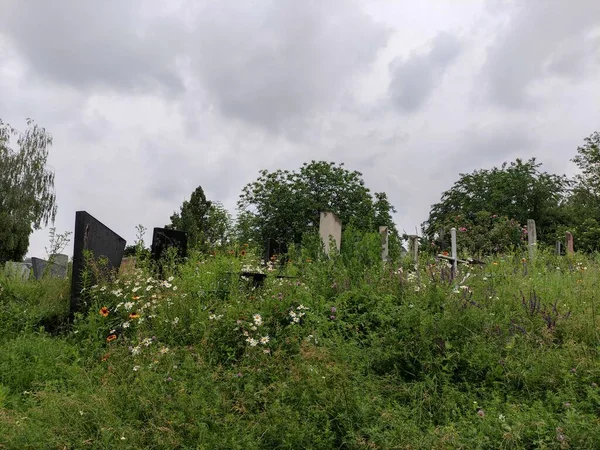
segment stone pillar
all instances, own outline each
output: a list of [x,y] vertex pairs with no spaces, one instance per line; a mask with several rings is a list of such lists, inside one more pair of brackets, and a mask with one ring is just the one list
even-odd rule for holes
[[573,234],[570,232],[566,232],[566,254],[569,255],[573,255],[574,253],[574,241]]
[[379,228],[379,232],[381,239],[381,255],[382,259],[384,262],[389,260],[389,242],[388,227],[386,226],[380,226]]
[[413,261],[416,264],[418,264],[419,244],[419,239],[418,235],[409,235],[409,251]]
[[527,224],[528,241],[529,257],[532,261],[536,252],[537,242],[536,227],[534,219],[528,219]]
[[320,212],[320,218],[319,231],[321,239],[324,245],[325,252],[328,256],[331,250],[330,247],[330,236],[334,239],[338,253],[340,250],[341,243],[342,223],[333,212]]
[[451,255],[453,260],[452,261],[452,277],[456,276],[457,270],[457,241],[456,228],[452,227],[454,228],[451,228]]

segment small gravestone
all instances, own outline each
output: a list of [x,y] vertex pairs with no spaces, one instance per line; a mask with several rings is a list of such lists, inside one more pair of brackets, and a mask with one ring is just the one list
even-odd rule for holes
[[573,234],[570,232],[566,232],[566,254],[569,255],[573,255],[574,253],[574,241]]
[[187,255],[187,234],[186,232],[162,228],[154,228],[153,233],[153,237],[151,251],[152,259],[155,261],[159,261],[165,254],[169,248],[176,248],[177,258],[185,258]]
[[452,267],[452,278],[453,280],[457,273],[457,265],[458,261],[457,256],[457,241],[456,228],[451,228],[451,245]]
[[417,264],[418,262],[419,243],[419,239],[418,235],[409,235],[409,252],[414,263]]
[[30,275],[30,268],[28,264],[23,262],[15,262],[7,261],[5,264],[4,272],[6,276],[11,278],[18,279],[22,281],[28,280]]
[[527,224],[528,245],[529,251],[529,257],[531,261],[534,257],[536,252],[537,243],[537,239],[536,228],[535,220],[531,219],[528,219]]
[[330,249],[330,239],[333,238],[338,252],[340,251],[342,230],[342,223],[334,213],[330,212],[321,212],[320,215],[319,234],[324,245],[325,252],[328,256],[332,249]]
[[276,239],[270,238],[265,241],[265,250],[264,261],[267,263],[272,260],[279,259],[281,255],[287,254],[288,249],[286,243],[277,241]]
[[39,280],[47,273],[51,277],[65,278],[67,276],[68,256],[66,255],[57,254],[50,256],[51,262],[35,257],[31,258],[32,265],[35,278]]
[[[119,270],[126,244],[126,240],[121,237],[85,211],[77,211],[75,221],[74,246],[71,288],[71,315],[81,309],[81,294],[83,287],[83,272],[85,268],[84,252],[89,251],[93,260],[106,259],[106,265],[101,268],[106,271]],[[90,284],[96,284],[94,271],[90,271]]]
[[379,228],[379,232],[381,240],[381,257],[383,261],[388,261],[389,259],[389,238],[388,227],[386,226],[380,226]]

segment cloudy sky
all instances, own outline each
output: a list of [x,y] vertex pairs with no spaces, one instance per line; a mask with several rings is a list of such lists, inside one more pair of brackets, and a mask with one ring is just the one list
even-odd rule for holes
[[[221,201],[233,212],[242,187],[257,178],[259,169],[298,168],[303,162],[318,159],[345,163],[348,169],[361,171],[371,191],[386,191],[398,211],[394,218],[400,230],[412,231],[426,219],[431,204],[463,173],[519,158],[537,157],[548,171],[570,175],[576,170],[570,160],[585,137],[600,129],[600,1],[526,0],[432,0],[428,2],[380,0],[246,0],[194,1],[112,0],[92,1],[70,0],[1,0],[0,5],[0,119],[23,131],[28,116],[54,135],[49,161],[55,172],[58,203],[57,232],[73,230],[75,211],[86,210],[132,243],[136,225],[161,226],[199,184],[211,200]],[[45,255],[48,229],[33,233],[29,255]]]

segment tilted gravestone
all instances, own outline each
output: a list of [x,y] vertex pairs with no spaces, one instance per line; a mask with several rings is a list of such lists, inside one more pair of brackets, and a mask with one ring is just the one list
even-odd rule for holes
[[15,262],[7,261],[5,264],[4,272],[7,277],[19,279],[25,281],[29,279],[30,273],[30,268],[29,264],[21,262]]
[[[84,252],[89,251],[94,262],[101,258],[106,260],[106,265],[102,269],[108,271],[114,270],[118,271],[123,257],[126,241],[106,226],[85,211],[77,211],[75,221],[74,246],[71,288],[71,314],[80,310],[82,306],[83,272],[85,268],[85,263]],[[93,271],[90,271],[91,283],[96,285],[96,281]]]
[[31,262],[35,278],[39,280],[42,279],[46,272],[51,277],[65,278],[67,275],[68,259],[68,255],[56,254],[51,256],[51,262],[35,257],[31,258]]
[[320,215],[319,234],[324,245],[325,252],[328,256],[331,252],[330,245],[330,238],[334,239],[337,250],[339,252],[341,244],[342,227],[342,223],[334,213],[330,212],[321,212]]

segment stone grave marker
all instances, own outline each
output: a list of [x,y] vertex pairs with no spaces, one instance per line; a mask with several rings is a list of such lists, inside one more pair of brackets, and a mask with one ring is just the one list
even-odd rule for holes
[[569,255],[573,255],[574,253],[574,241],[573,234],[570,232],[566,232],[566,254]]
[[534,257],[536,252],[537,243],[537,239],[536,228],[535,220],[531,219],[528,219],[527,222],[528,245],[529,251],[529,257],[531,261]]
[[47,266],[50,264],[47,273],[52,277],[64,278],[67,276],[68,260],[68,255],[58,254],[51,255],[52,263],[48,261],[35,257],[31,258],[32,265],[35,278],[39,280],[43,278]]
[[330,247],[330,236],[334,239],[337,250],[339,252],[341,244],[342,227],[342,223],[334,213],[330,212],[320,212],[320,220],[319,231],[321,239],[324,245],[325,252],[328,256],[331,250]]
[[[75,221],[74,246],[71,288],[71,316],[82,308],[81,296],[81,292],[84,286],[82,277],[85,266],[84,251],[90,251],[93,259],[106,258],[107,262],[106,271],[115,270],[118,272],[123,256],[126,240],[121,237],[88,213],[85,211],[77,211]],[[93,273],[91,273],[91,284],[97,284]]]
[[286,243],[277,241],[277,240],[272,238],[268,238],[265,243],[265,249],[264,260],[266,264],[274,257],[282,262],[281,259],[281,255],[287,254],[288,250]]
[[17,262],[7,261],[4,268],[4,272],[7,277],[19,279],[25,281],[29,279],[30,273],[30,267],[27,263],[21,262]]
[[457,241],[456,228],[451,228],[451,245],[452,267],[452,278],[456,277],[457,271],[457,265],[458,261],[457,254]]
[[389,238],[388,227],[386,226],[380,226],[379,228],[379,232],[381,240],[381,255],[382,261],[389,261]]
[[414,263],[418,264],[419,241],[419,239],[418,235],[409,235],[409,252],[411,256]]
[[167,249],[173,247],[177,249],[177,258],[185,258],[187,255],[187,233],[182,231],[173,230],[164,228],[154,228],[151,250],[152,259],[156,261],[160,260],[162,256],[166,253]]

